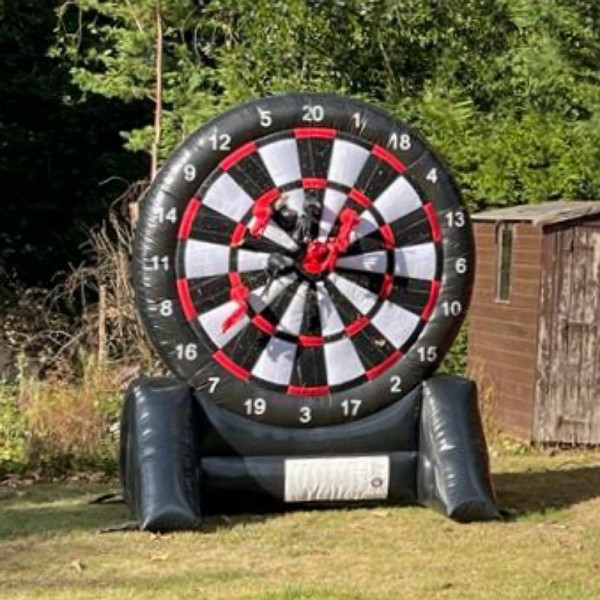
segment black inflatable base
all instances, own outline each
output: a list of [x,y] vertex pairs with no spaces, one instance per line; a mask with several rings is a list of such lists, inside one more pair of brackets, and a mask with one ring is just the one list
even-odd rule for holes
[[328,428],[290,429],[250,422],[216,406],[184,384],[168,378],[142,378],[133,383],[127,392],[121,428],[120,474],[125,498],[142,530],[167,531],[199,528],[203,514],[214,512],[260,512],[310,506],[393,503],[429,505],[458,522],[484,521],[498,518],[489,473],[488,456],[477,404],[476,386],[470,380],[448,376],[434,376],[388,409],[352,423]]

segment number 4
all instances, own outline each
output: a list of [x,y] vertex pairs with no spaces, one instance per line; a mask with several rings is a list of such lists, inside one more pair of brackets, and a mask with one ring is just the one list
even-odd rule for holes
[[437,170],[436,168],[432,168],[428,173],[426,177],[426,179],[432,183],[437,183],[438,179],[438,175]]

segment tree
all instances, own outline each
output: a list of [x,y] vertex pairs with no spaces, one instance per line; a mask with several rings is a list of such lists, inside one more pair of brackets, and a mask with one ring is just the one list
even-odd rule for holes
[[[162,13],[163,86],[162,131],[159,153],[162,158],[191,130],[221,110],[250,97],[298,89],[346,92],[372,101],[422,129],[454,169],[469,204],[474,207],[536,201],[560,197],[592,198],[600,194],[600,135],[599,120],[600,6],[582,0],[449,0],[215,0],[203,3],[199,10],[178,0],[90,0],[72,0],[68,6],[81,12],[80,27],[62,31],[60,44],[63,54],[73,60],[73,80],[84,90],[123,100],[154,99],[156,87],[156,10],[159,5]],[[152,152],[153,138],[152,116],[149,112],[146,126],[127,133],[128,148]]]
[[[125,106],[119,101],[109,100],[99,95],[91,95],[84,101],[78,88],[70,82],[69,65],[49,57],[47,53],[55,38],[56,16],[54,12],[57,2],[37,2],[33,0],[5,0],[0,11],[0,172],[2,207],[0,222],[0,274],[13,274],[29,284],[47,284],[57,270],[66,268],[69,262],[77,263],[83,259],[79,245],[86,239],[85,227],[99,221],[104,216],[107,206],[126,188],[127,183],[143,175],[140,157],[123,150],[119,131],[139,124],[140,105]],[[120,179],[109,180],[118,175]]]

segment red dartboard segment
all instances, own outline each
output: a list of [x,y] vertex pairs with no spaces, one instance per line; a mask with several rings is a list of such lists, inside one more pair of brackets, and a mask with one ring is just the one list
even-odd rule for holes
[[315,386],[311,387],[295,386],[289,386],[287,389],[287,393],[293,396],[324,396],[330,394],[330,388],[327,386]]
[[365,328],[369,323],[369,319],[364,316],[357,319],[345,327],[345,331],[348,336],[353,336]]
[[379,230],[384,240],[384,245],[386,249],[392,249],[396,247],[396,242],[395,237],[391,228],[388,224],[380,226]]
[[234,248],[240,246],[243,242],[246,235],[247,229],[246,225],[242,223],[238,223],[235,228],[233,233],[231,237],[231,244]]
[[[326,411],[344,399],[360,397],[367,412],[399,398],[379,385],[381,398],[371,397],[368,385],[382,376],[400,375],[407,391],[419,375],[406,375],[406,370],[415,369],[415,347],[436,347],[440,358],[456,322],[437,309],[442,300],[468,302],[463,296],[448,296],[444,266],[455,256],[469,256],[468,242],[463,240],[466,229],[450,228],[438,215],[462,208],[450,193],[449,200],[435,188],[449,178],[426,179],[433,167],[441,174],[443,165],[430,158],[425,147],[407,128],[369,116],[369,109],[358,103],[328,104],[325,95],[313,106],[304,96],[296,114],[281,122],[281,110],[289,115],[290,106],[275,98],[262,100],[256,111],[247,111],[232,130],[224,121],[205,129],[204,138],[218,132],[229,139],[230,152],[200,150],[200,145],[190,146],[190,163],[198,177],[191,182],[189,167],[180,188],[171,188],[170,197],[179,197],[175,273],[156,271],[156,276],[172,277],[177,301],[187,329],[177,343],[184,349],[164,355],[196,380],[205,372],[224,373],[241,388],[237,400],[219,397],[219,403],[251,419],[241,398],[280,398],[289,409],[287,425],[297,423],[298,412],[286,400],[311,395],[310,409],[320,424],[343,419]],[[144,264],[168,265],[163,254],[155,252]],[[264,418],[279,420],[281,413],[270,407]],[[422,373],[430,372],[436,364],[422,364]],[[312,119],[313,125],[297,126],[300,121]],[[355,114],[361,114],[360,128],[356,123]],[[162,339],[160,349],[169,345]]]
[[421,314],[421,318],[425,321],[429,321],[437,303],[438,298],[441,285],[439,281],[435,280],[431,282],[431,286],[428,300]]
[[246,370],[238,365],[234,362],[225,354],[221,351],[217,351],[213,356],[214,360],[218,362],[223,368],[230,372],[235,376],[241,379],[246,380],[250,379],[250,373]]
[[324,337],[322,336],[301,335],[298,337],[298,341],[301,346],[310,348],[319,347],[324,344]]
[[302,187],[305,189],[324,189],[328,187],[328,182],[326,179],[318,178],[302,178]]
[[232,271],[232,272],[227,273],[228,279],[229,277],[230,286],[233,287],[241,285],[242,281],[239,273],[237,272]]
[[426,214],[432,231],[433,237],[433,242],[439,242],[442,238],[442,234],[434,207],[429,201],[423,205],[423,209]]
[[220,163],[221,168],[226,171],[232,168],[236,164],[244,158],[248,156],[256,151],[257,147],[255,142],[251,141],[237,149],[233,152]]
[[389,297],[393,289],[393,276],[389,273],[385,273],[382,282],[381,287],[379,293],[380,298],[385,299]]
[[193,197],[189,202],[182,217],[178,235],[179,239],[185,240],[189,237],[193,223],[201,205],[201,202],[199,198]]
[[185,316],[187,320],[191,320],[197,317],[197,311],[192,301],[187,278],[182,278],[177,280],[177,288],[179,300]]
[[259,329],[265,333],[270,335],[274,335],[276,331],[276,326],[275,326],[264,318],[264,317],[260,315],[256,315],[252,320],[253,325],[254,325]]
[[406,166],[394,155],[379,145],[375,145],[372,150],[373,155],[381,159],[391,166],[396,171],[401,174],[406,171]]
[[294,134],[297,139],[314,138],[332,139],[336,137],[337,131],[334,129],[329,128],[311,127],[304,127],[302,128],[294,128]]
[[368,209],[372,205],[372,201],[362,192],[356,188],[352,188],[348,195],[349,198],[355,201],[362,206]]
[[400,351],[396,351],[393,353],[380,363],[368,370],[366,374],[367,378],[371,381],[375,379],[391,368],[392,366],[402,358],[402,354]]

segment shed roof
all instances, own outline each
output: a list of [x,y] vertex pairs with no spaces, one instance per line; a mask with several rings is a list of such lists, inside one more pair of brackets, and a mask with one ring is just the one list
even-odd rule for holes
[[534,225],[544,225],[588,217],[596,215],[600,216],[600,201],[552,201],[539,204],[529,204],[485,211],[472,215],[473,221],[525,221],[530,222]]

